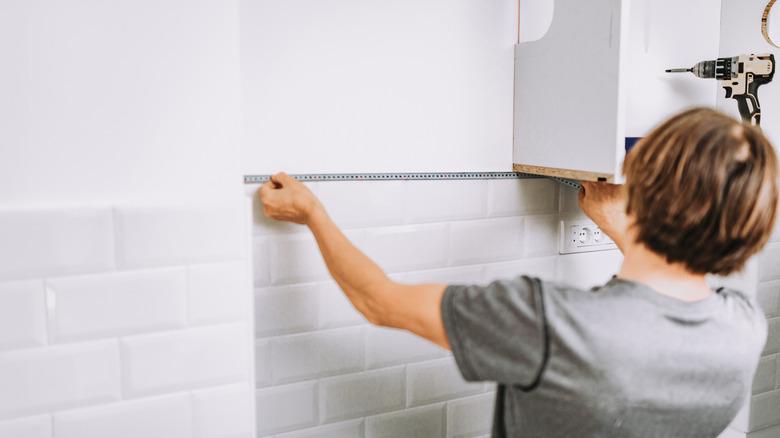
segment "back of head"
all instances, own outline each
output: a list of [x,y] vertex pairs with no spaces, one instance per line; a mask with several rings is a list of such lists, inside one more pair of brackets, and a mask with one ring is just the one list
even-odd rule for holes
[[761,130],[710,109],[695,109],[675,116],[658,127],[629,153],[624,164],[628,197],[628,214],[633,218],[636,240],[671,263],[680,263],[693,273],[710,273],[726,275],[741,269],[749,258],[760,250],[770,237],[775,221],[778,204],[778,162],[773,147]]

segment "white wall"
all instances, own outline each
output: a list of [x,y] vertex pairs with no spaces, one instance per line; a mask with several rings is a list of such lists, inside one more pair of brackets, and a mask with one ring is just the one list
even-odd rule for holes
[[138,201],[225,196],[239,185],[237,126],[239,122],[238,83],[239,72],[237,6],[235,1],[198,0],[120,1],[79,0],[66,2],[46,0],[5,0],[0,3],[0,51],[3,55],[0,85],[0,203],[24,204],[57,202]]
[[164,437],[251,437],[253,433],[251,298],[247,249],[249,208],[245,208],[238,159],[239,104],[238,7],[236,1],[214,0],[73,0],[3,0],[0,7],[0,243],[0,438]]
[[[778,305],[780,299],[780,222],[772,240],[758,258],[758,270],[754,282],[757,286],[759,298],[769,322],[769,337],[753,388],[753,396],[750,404],[737,426],[742,433],[748,432],[747,436],[758,438],[780,438],[780,358],[780,309]],[[720,56],[735,56],[747,53],[774,53],[777,58],[780,52],[766,43],[760,32],[760,21],[762,12],[767,2],[763,0],[723,0]],[[774,82],[763,87],[759,90],[762,109],[762,126],[765,132],[776,145],[780,138],[780,84],[776,75]],[[736,102],[730,99],[724,100],[724,90],[719,90],[719,108],[731,114],[735,117],[739,117]],[[775,26],[780,25],[779,21],[775,19]]]
[[[780,50],[771,46],[762,38],[760,24],[761,15],[767,2],[763,0],[723,0],[720,56],[735,56],[748,53],[774,53],[776,58],[780,57]],[[762,127],[769,137],[776,143],[780,140],[780,85],[776,74],[774,82],[760,88],[759,92],[762,108]],[[739,118],[736,102],[732,99],[724,100],[725,92],[719,88],[719,108]],[[776,20],[774,26],[780,28],[780,20]]]
[[512,135],[513,45],[516,39],[516,0],[342,0],[331,2],[312,0],[241,0],[241,28],[244,124],[243,167],[246,174],[270,173],[283,169],[291,173],[501,170],[511,170]]

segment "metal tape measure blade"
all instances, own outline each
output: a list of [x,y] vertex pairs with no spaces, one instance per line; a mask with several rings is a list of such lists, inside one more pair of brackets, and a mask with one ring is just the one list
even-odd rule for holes
[[765,9],[762,16],[761,25],[762,34],[765,40],[772,46],[776,48],[780,48],[780,45],[774,42],[769,34],[769,17],[772,9],[776,2],[776,0],[770,0]]

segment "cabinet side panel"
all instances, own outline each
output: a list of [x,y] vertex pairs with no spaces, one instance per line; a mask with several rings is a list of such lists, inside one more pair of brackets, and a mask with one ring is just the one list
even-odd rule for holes
[[538,41],[519,44],[515,50],[514,164],[598,173],[613,174],[617,165],[616,143],[623,134],[622,129],[620,81],[620,49],[624,41],[624,18],[628,1],[614,0],[599,0],[584,2],[576,0],[556,0],[552,26],[546,36]]

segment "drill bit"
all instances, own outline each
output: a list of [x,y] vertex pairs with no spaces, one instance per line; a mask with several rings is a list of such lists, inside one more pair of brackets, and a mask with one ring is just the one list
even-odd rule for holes
[[667,69],[665,73],[691,73],[700,78],[716,78],[717,74],[717,67],[718,69],[717,61],[713,60],[709,61],[703,61],[698,63],[690,68],[677,68]]

